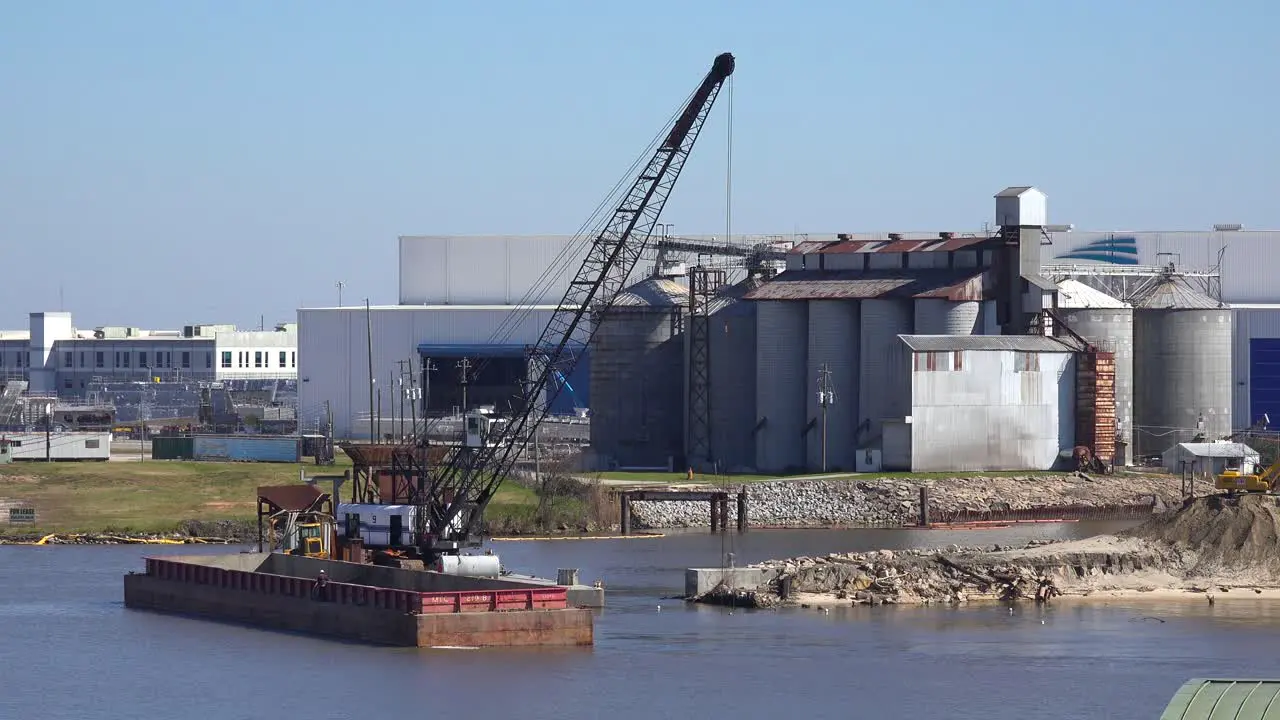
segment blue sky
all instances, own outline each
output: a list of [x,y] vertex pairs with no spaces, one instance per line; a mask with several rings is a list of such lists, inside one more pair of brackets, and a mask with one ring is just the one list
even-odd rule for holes
[[[1280,229],[1276,168],[1280,153],[1280,54],[1273,45],[1280,7],[1264,0],[1224,2],[1151,1],[796,2],[396,2],[203,0],[0,0],[0,306],[0,328],[24,328],[28,311],[58,308],[60,294],[81,328],[110,323],[169,328],[187,322],[271,323],[292,319],[296,307],[334,304],[338,279],[346,282],[345,300],[396,301],[396,236],[403,234],[569,233],[578,228],[723,50],[738,57],[733,86],[733,230],[746,233],[972,229],[991,219],[994,193],[1008,185],[1035,184],[1049,194],[1051,220],[1092,229],[1200,229],[1219,221]],[[723,95],[663,216],[679,233],[724,232],[728,97]]]

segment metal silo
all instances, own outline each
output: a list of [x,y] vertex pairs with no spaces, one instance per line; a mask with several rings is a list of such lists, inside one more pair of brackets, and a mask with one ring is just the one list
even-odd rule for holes
[[856,300],[810,300],[808,304],[807,419],[814,423],[806,438],[807,467],[812,471],[823,471],[823,441],[822,410],[818,401],[819,379],[824,367],[829,373],[829,388],[835,395],[835,401],[828,404],[826,415],[826,471],[853,470],[856,446],[854,436],[858,415],[860,337],[860,308]]
[[895,366],[896,354],[890,351],[900,342],[896,336],[912,333],[913,311],[911,300],[869,299],[860,301],[860,332],[861,358],[859,382],[859,427],[866,425],[866,432],[860,436],[870,441],[859,444],[863,447],[879,445],[881,435],[881,420],[891,417],[904,417],[909,411],[910,397],[899,397],[902,392],[896,378],[909,370]]
[[1135,440],[1137,456],[1158,455],[1174,444],[1190,441],[1202,432],[1208,442],[1231,434],[1232,387],[1231,382],[1232,314],[1226,306],[1198,291],[1176,276],[1167,276],[1132,299],[1135,315],[1134,326]]
[[712,458],[723,472],[738,472],[752,470],[756,464],[754,430],[756,419],[756,302],[740,300],[741,296],[761,283],[758,279],[748,279],[723,289],[711,306],[710,358],[711,364],[711,442]]
[[912,332],[918,335],[970,335],[982,332],[979,327],[980,303],[976,301],[954,302],[938,298],[920,298],[914,302],[914,325]]
[[1116,457],[1117,464],[1132,465],[1134,449],[1132,440],[1134,416],[1134,312],[1131,306],[1101,291],[1069,278],[1058,285],[1058,314],[1070,329],[1103,351],[1115,353],[1116,440],[1125,443],[1124,457]]
[[607,464],[623,467],[668,467],[671,462],[679,462],[683,453],[684,362],[683,321],[687,304],[687,288],[671,279],[651,278],[632,286],[618,296],[612,309],[595,319],[597,326],[591,343],[590,392],[592,400],[591,447]]
[[806,423],[808,385],[805,380],[808,330],[806,301],[757,301],[756,370],[757,422],[761,423],[756,436],[756,467],[762,472],[779,472],[803,467],[805,458],[802,434]]

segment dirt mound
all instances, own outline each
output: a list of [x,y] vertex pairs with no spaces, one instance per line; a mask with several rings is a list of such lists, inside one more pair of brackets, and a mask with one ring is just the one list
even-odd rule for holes
[[1280,580],[1280,498],[1259,494],[1232,496],[1216,495],[1195,499],[1179,509],[1156,516],[1142,525],[1119,534],[1167,544],[1184,557],[1184,570],[1188,576],[1248,575],[1260,579]]

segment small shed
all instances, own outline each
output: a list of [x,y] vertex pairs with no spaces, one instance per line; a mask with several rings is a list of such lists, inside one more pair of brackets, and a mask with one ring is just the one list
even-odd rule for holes
[[1231,442],[1215,442],[1213,443],[1182,443],[1174,446],[1165,451],[1162,457],[1164,467],[1170,472],[1181,473],[1186,468],[1199,475],[1218,475],[1229,466],[1239,466],[1241,462],[1256,464],[1260,462],[1260,453],[1243,443]]
[[1193,679],[1185,683],[1174,696],[1160,716],[1161,720],[1267,720],[1280,718],[1280,680],[1210,679]]

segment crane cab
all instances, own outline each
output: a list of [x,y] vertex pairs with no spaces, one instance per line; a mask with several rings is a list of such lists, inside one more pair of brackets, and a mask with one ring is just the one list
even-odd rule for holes
[[464,425],[464,446],[469,448],[492,447],[496,446],[499,434],[506,421],[493,416],[492,411],[486,408],[466,413]]

